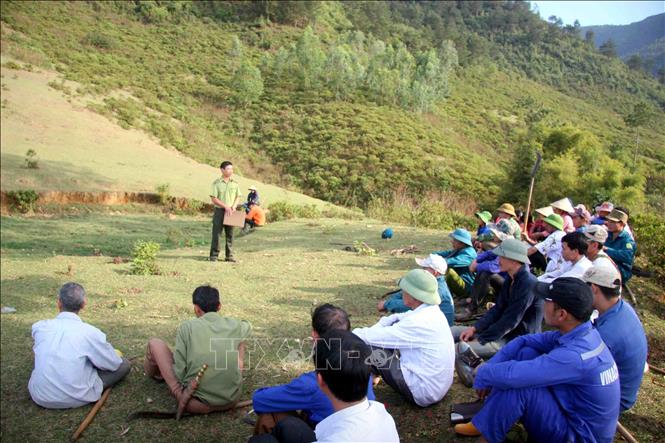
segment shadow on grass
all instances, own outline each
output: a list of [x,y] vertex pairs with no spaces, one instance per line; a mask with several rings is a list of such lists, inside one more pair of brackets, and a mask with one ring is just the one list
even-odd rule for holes
[[131,252],[135,241],[142,240],[160,243],[162,250],[177,249],[178,246],[168,241],[169,232],[184,233],[187,237],[196,239],[195,244],[201,244],[204,237],[208,242],[207,223],[193,220],[159,218],[152,216],[112,217],[101,214],[88,214],[84,215],[49,219],[18,217],[2,217],[2,250],[20,254],[52,254],[89,256],[98,253],[109,256],[128,256]]
[[54,190],[77,191],[83,188],[93,190],[107,190],[114,188],[114,181],[97,173],[93,169],[68,162],[38,159],[38,169],[28,169],[23,167],[25,158],[14,154],[2,153],[0,157],[3,168],[3,190],[14,189],[34,189],[41,190],[45,189]]

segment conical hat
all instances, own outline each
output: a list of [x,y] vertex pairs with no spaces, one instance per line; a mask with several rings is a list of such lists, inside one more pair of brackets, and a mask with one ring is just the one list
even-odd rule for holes
[[564,199],[559,200],[552,203],[549,205],[553,208],[559,209],[569,214],[574,212],[574,209],[569,199],[568,198],[564,198]]
[[539,208],[534,211],[539,214],[540,214],[544,217],[546,217],[552,214],[553,212],[552,207],[550,206],[544,206],[546,207]]

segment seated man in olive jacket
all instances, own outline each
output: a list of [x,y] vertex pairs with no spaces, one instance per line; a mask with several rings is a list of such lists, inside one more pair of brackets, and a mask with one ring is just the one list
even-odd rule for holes
[[[153,338],[149,340],[144,363],[145,374],[157,380],[163,380],[180,405],[190,413],[206,414],[214,411],[228,409],[236,403],[241,395],[244,343],[251,332],[251,326],[248,322],[222,316],[218,312],[221,307],[218,289],[209,286],[200,286],[194,292],[192,297],[196,318],[184,321],[177,329],[175,352],[171,352],[167,344],[161,339]],[[184,394],[186,386],[193,380],[204,365],[208,365],[192,398],[188,400]]]

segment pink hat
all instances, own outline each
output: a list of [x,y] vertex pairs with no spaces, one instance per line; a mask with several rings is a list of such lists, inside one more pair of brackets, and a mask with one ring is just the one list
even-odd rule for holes
[[614,205],[610,202],[606,201],[607,202],[604,202],[600,205],[594,208],[596,212],[602,211],[605,212],[610,212],[614,209]]
[[586,222],[590,222],[591,218],[591,217],[590,213],[586,210],[586,207],[582,204],[578,204],[574,209],[574,215],[576,215],[584,219],[585,219]]

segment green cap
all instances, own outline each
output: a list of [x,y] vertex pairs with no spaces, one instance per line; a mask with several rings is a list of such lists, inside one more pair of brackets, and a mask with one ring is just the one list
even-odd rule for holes
[[439,305],[441,301],[438,291],[438,283],[435,277],[428,272],[422,269],[413,269],[406,274],[399,282],[399,287],[414,298],[426,304],[433,305]]
[[528,257],[528,248],[525,243],[514,238],[508,238],[502,242],[502,243],[491,251],[498,256],[503,257],[517,261],[521,263],[530,264],[530,261]]
[[490,222],[492,218],[492,214],[488,211],[481,211],[475,213],[476,217],[477,217],[485,223],[489,223]]
[[544,222],[549,224],[559,230],[563,230],[564,221],[562,217],[560,215],[556,214],[550,214],[550,215],[545,218],[544,217]]

